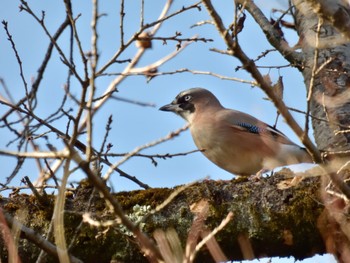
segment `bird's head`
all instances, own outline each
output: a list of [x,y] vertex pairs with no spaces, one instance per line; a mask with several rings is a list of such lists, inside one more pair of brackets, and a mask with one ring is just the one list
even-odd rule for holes
[[201,88],[191,88],[193,89],[186,90],[179,93],[173,101],[169,104],[163,106],[158,110],[165,111],[170,111],[176,113],[190,123],[192,122],[193,118],[198,112],[209,109],[216,106],[222,107],[220,103],[214,95],[209,91],[205,89]]

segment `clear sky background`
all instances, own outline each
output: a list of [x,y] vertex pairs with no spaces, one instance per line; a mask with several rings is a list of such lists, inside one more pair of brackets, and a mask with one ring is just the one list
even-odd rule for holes
[[[115,100],[111,100],[103,106],[94,119],[94,147],[100,148],[109,115],[113,115],[112,129],[108,141],[114,145],[111,152],[116,153],[128,152],[139,146],[163,137],[185,125],[184,120],[170,113],[158,111],[159,107],[172,101],[180,91],[193,87],[203,87],[209,89],[217,96],[224,106],[246,112],[270,124],[275,124],[276,110],[270,102],[263,99],[265,95],[260,89],[246,84],[219,79],[211,76],[183,73],[156,77],[149,82],[142,76],[127,77],[118,87],[120,97],[143,102],[154,103],[157,107],[143,107]],[[208,43],[193,43],[173,59],[159,68],[159,72],[167,72],[185,68],[201,71],[209,71],[225,76],[253,80],[242,70],[234,70],[241,64],[234,58],[209,51],[210,48],[227,49],[213,25],[190,28],[197,22],[210,19],[204,7],[201,11],[194,9],[179,15],[165,22],[161,27],[156,36],[169,37],[180,31],[184,39],[197,35],[215,40]],[[156,158],[158,165],[154,166],[148,158],[133,157],[119,168],[152,187],[170,187],[205,178],[228,180],[234,176],[217,167],[198,152],[190,155],[163,160]],[[22,61],[25,78],[28,83],[37,76],[37,69],[41,65],[49,40],[37,22],[25,12],[19,12],[19,1],[11,1],[1,0],[0,19],[8,22],[8,27]],[[34,113],[43,119],[56,110],[62,101],[67,74],[67,68],[60,60],[55,50],[39,90],[38,105]],[[104,65],[118,49],[120,44],[119,13],[120,1],[100,0],[100,13],[107,13],[98,22],[100,60],[98,66]],[[0,31],[0,76],[5,82],[17,101],[25,95],[23,84],[19,76],[19,68],[11,46],[2,27]],[[261,69],[264,74],[269,74],[274,83],[282,75],[285,89],[284,98],[286,105],[301,110],[305,110],[305,88],[301,74],[296,69],[282,68],[278,70]],[[248,13],[245,26],[239,38],[245,52],[253,59],[270,47],[261,31]],[[36,0],[27,2],[38,15],[45,9],[45,23],[52,35],[64,20],[65,12],[63,1],[45,1]],[[73,1],[74,16],[81,14],[77,22],[78,31],[85,52],[91,50],[91,1]],[[196,149],[190,134],[187,130],[176,138],[142,152],[149,154],[171,154],[184,152]],[[125,39],[127,40],[139,29],[140,19],[140,1],[125,1]],[[153,41],[153,49],[148,49],[137,66],[142,67],[154,62],[176,49],[177,42],[169,41],[167,45],[163,45],[162,41]],[[154,22],[158,17],[165,1],[153,0],[145,2],[145,23]],[[226,26],[232,22],[234,11],[233,1],[213,1]],[[18,185],[20,180],[26,175],[35,180],[39,173],[33,161],[27,160],[11,184]],[[139,189],[138,185],[114,173],[111,179],[111,184],[116,191]],[[271,8],[286,9],[287,0],[256,1],[269,18]],[[279,54],[273,52],[256,63],[261,66],[284,65],[288,64]],[[1,156],[2,180],[11,173],[15,165],[15,159]],[[101,95],[115,76],[98,78],[97,85],[97,96]],[[281,118],[276,127],[300,145],[298,139]],[[0,146],[3,150],[15,136],[5,129],[1,129]],[[132,44],[119,59],[131,59],[138,49]],[[169,13],[174,12],[195,1],[175,1]],[[59,44],[66,53],[68,50],[69,36],[68,31],[59,40]],[[291,46],[298,40],[295,32],[286,30],[286,37]],[[117,64],[110,67],[106,72],[111,73],[121,72],[126,64]],[[53,124],[57,128],[65,132],[67,119],[63,118]],[[49,142],[59,148],[62,144],[55,134],[49,134]],[[71,93],[79,97],[80,93],[80,85],[73,80]],[[75,53],[77,70],[82,73],[78,51],[76,48]],[[300,124],[304,126],[304,115],[293,114]],[[73,182],[81,179],[81,173],[70,177]],[[0,116],[9,109],[0,104]],[[64,108],[75,107],[75,103],[70,100]],[[45,139],[38,142],[45,151]],[[16,150],[16,143],[12,143],[8,149]],[[331,262],[329,258],[322,257],[323,262]],[[114,164],[118,158],[109,158]],[[290,259],[276,262],[294,262]],[[84,142],[85,136],[79,138]],[[322,262],[313,260],[308,262]]]

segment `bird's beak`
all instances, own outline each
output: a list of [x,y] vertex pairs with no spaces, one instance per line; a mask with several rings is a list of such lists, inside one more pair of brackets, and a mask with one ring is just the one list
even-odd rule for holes
[[170,103],[172,104],[168,104],[163,106],[159,108],[159,110],[164,111],[168,111],[176,113],[177,112],[180,110],[179,105],[174,103]]

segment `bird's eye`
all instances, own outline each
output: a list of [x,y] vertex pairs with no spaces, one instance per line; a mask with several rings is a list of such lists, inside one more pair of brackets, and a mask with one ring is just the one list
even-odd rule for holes
[[184,96],[184,101],[188,102],[189,101],[191,100],[192,96],[188,95]]

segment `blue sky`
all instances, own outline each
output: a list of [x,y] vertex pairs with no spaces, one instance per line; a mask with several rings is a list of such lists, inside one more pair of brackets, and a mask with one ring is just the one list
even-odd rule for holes
[[[276,111],[270,102],[263,99],[265,95],[258,88],[237,82],[222,80],[211,76],[183,73],[156,77],[149,82],[142,76],[134,76],[126,78],[118,87],[119,93],[115,94],[120,97],[144,102],[154,103],[157,107],[143,107],[114,100],[107,102],[97,114],[94,120],[94,147],[99,148],[103,138],[108,117],[113,114],[112,129],[108,141],[114,145],[111,152],[118,153],[128,152],[139,146],[163,137],[185,125],[184,120],[172,114],[158,111],[159,107],[170,102],[180,91],[193,87],[203,87],[209,89],[217,96],[224,106],[246,112],[270,124],[275,123]],[[159,68],[160,73],[184,68],[201,71],[209,71],[226,76],[252,80],[244,71],[234,70],[241,64],[234,58],[209,51],[210,48],[227,49],[212,24],[191,28],[197,22],[209,19],[204,7],[201,12],[194,9],[165,22],[161,27],[156,36],[173,36],[178,30],[184,39],[197,35],[215,40],[208,43],[193,43],[173,59]],[[190,155],[163,160],[157,159],[158,166],[154,166],[149,159],[133,157],[119,168],[152,187],[170,187],[206,178],[228,180],[234,176],[217,167],[209,161],[199,152]],[[37,70],[43,59],[43,53],[47,48],[49,41],[42,29],[32,17],[18,9],[19,1],[3,1],[0,11],[0,19],[8,21],[8,25],[23,63],[24,76],[29,84],[37,74]],[[42,118],[49,116],[60,105],[64,92],[63,88],[67,77],[67,68],[63,65],[55,51],[50,62],[39,91],[38,104],[35,113]],[[120,44],[119,13],[119,1],[106,0],[101,2],[100,13],[106,13],[98,23],[100,59],[98,66],[103,66],[118,49]],[[0,32],[0,76],[7,84],[16,101],[25,95],[22,81],[19,76],[19,68],[3,28]],[[278,70],[261,69],[264,74],[270,74],[272,81],[276,81],[282,75],[285,89],[284,98],[287,105],[301,110],[305,109],[305,88],[301,74],[294,69],[282,68]],[[239,36],[244,50],[251,58],[255,58],[270,47],[258,27],[248,14],[243,32]],[[45,9],[45,23],[52,34],[56,31],[57,27],[64,19],[64,8],[63,1],[45,1],[35,0],[28,3],[37,14]],[[77,22],[77,27],[85,52],[90,50],[91,36],[90,22],[91,16],[91,1],[79,1],[79,5],[73,1],[75,15],[82,13]],[[150,154],[180,153],[196,149],[190,134],[188,130],[176,138],[142,152]],[[176,49],[176,42],[169,41],[166,46],[160,41],[153,41],[153,49],[147,50],[137,66],[142,67],[154,62]],[[139,28],[139,1],[125,1],[125,39],[128,40]],[[164,0],[145,1],[145,23],[156,21],[163,6]],[[34,180],[39,175],[34,161],[28,160],[13,181],[12,185],[18,185],[21,178],[27,175]],[[231,1],[215,1],[216,6],[226,25],[231,24],[234,8]],[[111,183],[115,191],[139,189],[136,184],[113,173]],[[272,52],[256,64],[264,66],[289,64],[276,53]],[[256,1],[269,17],[271,6],[282,9],[287,6],[286,1]],[[4,176],[10,174],[15,164],[15,159],[1,156],[1,162]],[[110,76],[97,79],[97,94],[101,95],[115,76]],[[299,143],[298,139],[281,118],[277,127],[294,141]],[[14,138],[13,134],[3,130],[0,139],[0,148],[5,148],[7,143]],[[66,32],[58,42],[64,52],[68,51],[69,36]],[[119,59],[131,59],[138,50],[133,44]],[[177,11],[184,5],[189,5],[190,1],[175,1],[169,13]],[[292,46],[298,41],[294,32],[287,31],[285,36]],[[113,73],[121,71],[126,64],[115,64],[105,72]],[[65,132],[67,118],[54,123],[55,127]],[[72,81],[72,94],[80,96],[80,86],[76,81]],[[49,142],[59,147],[62,145],[54,134],[49,134]],[[78,72],[82,72],[77,48],[75,51],[76,64]],[[304,126],[304,115],[293,114],[300,124]],[[82,175],[78,173],[71,177],[72,181],[80,180]],[[75,103],[70,100],[64,108],[75,107]],[[37,141],[46,151],[45,140]],[[0,104],[0,115],[8,109]],[[10,145],[9,149],[16,150],[16,143]],[[114,164],[118,158],[109,158]],[[83,135],[80,140],[86,141]]]
[[[224,106],[246,112],[270,124],[275,123],[276,111],[271,103],[263,99],[265,96],[259,88],[253,88],[248,84],[223,80],[211,76],[184,73],[157,77],[148,82],[144,76],[135,76],[125,79],[119,86],[117,96],[134,100],[154,103],[157,107],[142,107],[114,100],[107,102],[98,113],[94,121],[94,145],[98,149],[103,137],[108,116],[113,115],[112,130],[108,141],[114,145],[112,152],[119,153],[128,152],[139,146],[162,137],[184,125],[184,120],[172,114],[158,111],[159,107],[170,102],[180,91],[193,87],[203,87],[209,89],[217,96]],[[226,76],[252,80],[243,70],[235,72],[235,68],[241,64],[234,58],[209,51],[210,47],[225,50],[224,44],[211,24],[190,29],[196,22],[209,19],[204,8],[201,12],[192,10],[164,23],[156,36],[172,36],[179,30],[185,39],[197,35],[215,40],[208,43],[193,43],[173,59],[160,67],[158,71],[167,72],[185,68],[201,71],[209,71]],[[147,159],[136,157],[123,164],[121,168],[153,187],[171,186],[186,183],[209,176],[213,179],[231,179],[232,175],[215,166],[200,153],[195,153],[187,156],[158,161],[157,168]],[[36,76],[38,68],[43,58],[43,51],[47,49],[48,39],[39,25],[26,12],[18,12],[18,1],[6,1],[5,6],[0,12],[1,19],[9,22],[8,26],[23,62],[24,73],[28,83]],[[54,56],[50,62],[39,92],[39,104],[35,113],[43,118],[52,113],[59,105],[64,93],[63,88],[67,75],[67,70],[54,51]],[[100,56],[99,66],[104,65],[119,47],[119,4],[114,1],[101,1],[100,12],[109,14],[101,18],[98,28],[100,36],[99,40]],[[0,33],[1,41],[0,60],[5,62],[0,64],[0,73],[16,100],[22,98],[25,93],[19,74],[19,69],[12,50],[3,29]],[[296,70],[285,68],[278,70],[262,70],[265,74],[269,73],[272,81],[276,81],[279,76],[283,76],[285,91],[284,97],[288,106],[300,109],[305,109],[305,88],[300,74]],[[249,56],[255,58],[270,47],[249,15],[244,29],[240,36],[240,40]],[[64,5],[60,2],[31,1],[30,5],[38,14],[45,9],[45,22],[51,33],[55,32],[57,25],[64,20]],[[160,154],[185,152],[196,149],[188,130],[177,138],[145,151],[149,154]],[[76,5],[75,14],[82,13],[77,23],[78,31],[83,44],[84,51],[90,51],[90,36],[91,3]],[[142,67],[154,62],[176,49],[176,42],[168,41],[168,45],[163,45],[162,41],[154,41],[153,48],[147,51],[137,66]],[[139,5],[135,2],[134,6],[126,3],[125,30],[125,39],[129,38],[139,27]],[[114,174],[111,180],[116,190],[126,190],[138,188],[135,184]],[[159,5],[145,6],[145,22],[152,22],[157,18],[162,8],[161,1]],[[273,51],[266,59],[262,59],[258,64],[263,66],[272,65],[284,65],[289,64]],[[232,5],[222,4],[217,7],[226,24],[230,24],[234,10]],[[97,94],[101,95],[114,76],[97,79]],[[299,141],[281,119],[277,127],[294,141]],[[37,175],[37,169],[28,160],[26,168],[21,170],[20,175],[25,172],[33,176]],[[133,44],[120,59],[131,59],[137,50]],[[69,35],[65,34],[58,42],[67,53]],[[125,65],[111,66],[106,72],[112,73],[120,72]],[[73,80],[72,93],[78,97],[80,93],[79,84]],[[178,11],[185,4],[176,0],[170,12]],[[2,147],[12,138],[13,134],[7,134],[0,139]],[[65,130],[67,119],[54,123],[57,128]],[[78,51],[75,50],[78,71],[82,72]],[[297,42],[293,32],[287,35],[291,43]],[[50,143],[55,144],[60,142],[54,135],[50,135]],[[303,126],[304,117],[299,114],[294,115]],[[65,110],[75,106],[73,102],[68,102]],[[270,6],[264,6],[264,11],[268,12]],[[0,111],[5,111],[4,106],[0,106]],[[8,172],[12,168],[9,160]],[[16,149],[16,145],[12,143],[11,148]],[[278,7],[282,8],[283,4],[277,3]],[[37,142],[45,145],[44,141]],[[117,162],[117,158],[110,161]]]

